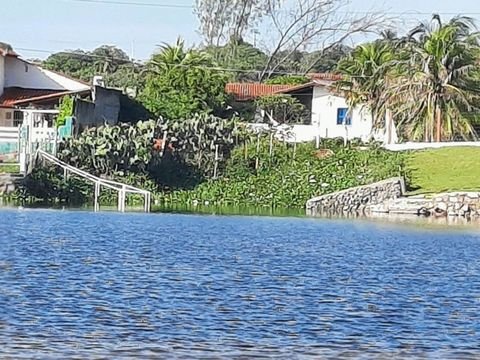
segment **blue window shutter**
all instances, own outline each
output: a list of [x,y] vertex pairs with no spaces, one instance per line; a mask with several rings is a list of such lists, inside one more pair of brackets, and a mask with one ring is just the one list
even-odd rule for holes
[[352,123],[351,113],[350,115],[348,109],[349,108],[338,108],[337,111],[337,125],[351,125]]
[[348,109],[346,108],[338,108],[337,111],[337,125],[343,125],[346,117],[347,115]]
[[351,114],[348,113],[346,116],[345,120],[345,124],[348,125],[352,125],[352,118]]

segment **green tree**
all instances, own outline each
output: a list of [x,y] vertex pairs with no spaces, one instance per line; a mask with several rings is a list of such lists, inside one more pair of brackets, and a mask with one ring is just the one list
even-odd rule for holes
[[107,86],[115,88],[128,89],[130,88],[135,90],[142,84],[140,75],[143,69],[142,65],[132,62],[124,51],[114,46],[104,45],[90,51],[77,50],[61,52],[53,54],[46,59],[41,65],[47,69],[57,71],[84,81],[90,82],[95,75],[102,75]]
[[345,45],[340,44],[324,51],[314,51],[310,53],[306,53],[303,58],[301,66],[302,72],[307,73],[322,73],[335,71],[338,64],[342,59],[346,57],[352,52],[351,48]]
[[61,52],[50,55],[41,65],[47,69],[63,73],[65,74],[84,81],[91,81],[95,73],[93,58],[89,54],[89,53],[82,50],[76,50],[72,51]]
[[397,101],[402,113],[407,115],[402,118],[402,122],[411,138],[416,140],[423,137],[427,141],[438,141],[453,139],[456,135],[465,138],[476,136],[471,120],[467,113],[477,108],[480,98],[480,82],[471,75],[478,69],[479,35],[472,19],[467,17],[455,17],[447,23],[442,23],[440,17],[435,15],[430,23],[424,23],[413,29],[410,33],[404,47],[407,58],[396,66],[402,71],[390,88],[389,96]]
[[118,70],[119,66],[124,65],[130,62],[129,56],[122,50],[114,46],[104,45],[97,48],[90,53],[95,67],[96,72],[100,74],[106,74],[113,73]]
[[344,80],[337,82],[337,88],[341,91],[345,91],[347,100],[352,107],[366,105],[372,113],[374,126],[379,127],[383,125],[383,118],[387,102],[386,95],[388,84],[388,78],[393,65],[394,55],[390,44],[383,42],[374,42],[358,46],[350,55],[339,62],[337,70],[344,76]]
[[231,73],[231,81],[259,81],[259,74],[264,67],[267,60],[267,55],[259,49],[248,43],[240,40],[238,41],[231,41],[223,46],[209,46],[205,48],[205,51],[210,54],[220,67],[227,69],[232,69],[237,70]]
[[183,41],[179,39],[175,45],[164,45],[160,47],[160,52],[154,55],[148,65],[148,71],[145,82],[145,87],[141,95],[141,100],[150,112],[157,116],[161,116],[170,119],[184,119],[196,113],[219,113],[224,105],[227,98],[225,91],[228,75],[214,68],[218,66],[206,52],[190,49],[186,49]]
[[55,123],[56,127],[59,127],[65,125],[66,119],[66,118],[71,116],[73,115],[74,101],[72,97],[70,96],[64,96],[61,100],[60,104],[59,105],[59,113],[58,115]]

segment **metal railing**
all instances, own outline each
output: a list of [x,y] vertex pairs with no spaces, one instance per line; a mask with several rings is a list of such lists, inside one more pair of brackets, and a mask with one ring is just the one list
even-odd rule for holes
[[151,206],[151,192],[137,188],[133,186],[110,180],[100,178],[70,165],[60,160],[54,156],[42,150],[37,150],[35,158],[39,158],[40,157],[60,167],[64,170],[64,177],[67,178],[70,172],[71,173],[90,181],[94,184],[95,188],[94,203],[94,209],[97,213],[100,209],[99,199],[102,186],[114,190],[118,192],[118,211],[125,212],[126,198],[127,193],[134,194],[144,195],[144,212],[150,212]]

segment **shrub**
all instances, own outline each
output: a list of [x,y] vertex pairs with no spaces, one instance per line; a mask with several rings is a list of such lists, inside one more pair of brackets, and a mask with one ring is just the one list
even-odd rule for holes
[[206,202],[213,205],[286,207],[304,207],[307,200],[316,196],[374,182],[403,174],[403,155],[374,147],[362,150],[353,146],[343,147],[343,141],[325,141],[323,147],[332,151],[333,155],[320,158],[314,155],[318,150],[310,143],[299,144],[294,152],[294,146],[276,142],[273,149],[273,156],[270,158],[270,147],[268,139],[263,139],[260,145],[258,168],[256,168],[257,156],[255,143],[248,143],[235,149],[226,167],[225,175],[222,179],[205,182],[192,191],[181,191],[161,195],[160,198],[167,203],[201,204]]

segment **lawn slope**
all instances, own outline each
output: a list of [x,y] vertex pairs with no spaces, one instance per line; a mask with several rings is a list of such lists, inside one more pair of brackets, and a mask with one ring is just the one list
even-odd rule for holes
[[480,191],[480,147],[455,147],[412,152],[407,159],[407,171],[410,187],[413,193],[437,193],[449,191]]

